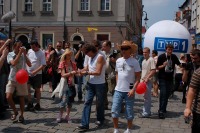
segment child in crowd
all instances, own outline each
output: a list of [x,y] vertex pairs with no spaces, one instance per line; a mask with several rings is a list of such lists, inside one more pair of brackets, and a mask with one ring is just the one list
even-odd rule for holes
[[65,86],[67,86],[63,89],[63,93],[61,97],[61,101],[59,105],[60,109],[59,115],[58,116],[56,120],[57,122],[61,122],[63,113],[66,106],[66,104],[67,104],[65,120],[68,122],[70,121],[70,117],[69,116],[72,105],[72,103],[76,94],[74,82],[74,76],[77,72],[76,64],[75,63],[71,61],[71,57],[73,53],[70,49],[66,49],[62,56],[61,57],[59,65],[59,67],[58,67],[61,72],[61,76],[66,79]]

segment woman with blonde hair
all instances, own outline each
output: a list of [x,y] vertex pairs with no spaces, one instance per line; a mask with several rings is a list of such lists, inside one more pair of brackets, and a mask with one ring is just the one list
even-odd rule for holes
[[70,49],[66,49],[62,56],[61,57],[58,68],[59,69],[61,73],[61,77],[66,79],[66,83],[65,81],[66,85],[67,83],[66,87],[63,92],[61,97],[61,101],[59,105],[60,109],[60,111],[56,120],[57,122],[61,122],[63,113],[66,106],[66,104],[67,104],[65,120],[68,122],[70,121],[70,117],[69,116],[72,105],[72,103],[74,100],[75,94],[76,94],[74,82],[74,76],[77,72],[77,68],[75,63],[71,61],[71,57],[73,53]]

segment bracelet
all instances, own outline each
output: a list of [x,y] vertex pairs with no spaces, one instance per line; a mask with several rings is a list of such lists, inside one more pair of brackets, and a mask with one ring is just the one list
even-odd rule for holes
[[90,72],[86,71],[85,75],[88,75],[89,73]]

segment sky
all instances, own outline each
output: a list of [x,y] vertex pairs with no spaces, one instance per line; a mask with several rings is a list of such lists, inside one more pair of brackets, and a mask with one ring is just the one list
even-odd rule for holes
[[[155,23],[162,20],[174,20],[176,11],[178,11],[180,6],[186,1],[184,0],[143,0],[143,4],[144,6],[143,10],[147,12],[147,15],[149,20],[147,22],[147,26],[149,27],[153,25]],[[143,19],[145,18],[145,14],[144,12]],[[144,22],[143,20],[143,24],[144,26]]]

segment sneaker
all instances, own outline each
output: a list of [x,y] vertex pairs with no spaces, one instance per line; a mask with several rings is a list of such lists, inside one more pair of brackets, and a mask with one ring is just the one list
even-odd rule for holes
[[35,110],[41,110],[40,104],[38,102],[34,107]]
[[114,129],[114,132],[112,133],[119,133],[121,132],[117,129]]
[[24,109],[27,111],[33,111],[34,109],[33,103],[28,103],[27,107]]
[[128,129],[123,133],[131,133],[133,132],[129,129]]
[[65,119],[68,123],[71,123],[71,119],[68,114],[67,116],[66,114]]
[[59,113],[57,118],[56,121],[58,123],[60,123],[62,120],[62,113]]
[[137,117],[142,118],[150,118],[151,115],[145,115],[141,114]]
[[103,122],[97,121],[94,123],[98,126],[95,126],[100,128],[103,124]]
[[77,129],[80,130],[85,131],[89,129],[90,128],[80,125],[82,126],[78,126]]
[[159,112],[159,119],[165,119],[165,116],[163,112]]
[[23,116],[19,116],[18,122],[21,123],[25,122],[24,121],[24,117]]

